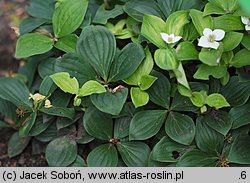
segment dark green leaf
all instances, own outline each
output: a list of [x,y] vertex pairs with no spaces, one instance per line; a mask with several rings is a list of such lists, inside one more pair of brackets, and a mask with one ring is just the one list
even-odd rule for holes
[[116,149],[114,145],[110,144],[104,144],[97,147],[89,153],[89,154],[87,158],[87,163],[89,167],[116,167],[118,163],[118,154]]
[[160,129],[165,121],[166,117],[166,111],[162,110],[149,110],[145,111],[142,111],[138,113],[136,113],[134,117],[132,119],[130,126],[129,135],[129,139],[132,140],[144,140],[149,138],[157,134]]
[[238,68],[245,66],[250,65],[250,63],[249,59],[248,59],[250,55],[250,51],[246,49],[244,49],[240,50],[238,53],[237,52],[233,58],[231,63],[230,64],[235,67]]
[[34,125],[36,120],[37,114],[38,113],[34,112],[32,113],[22,122],[25,123],[19,130],[19,135],[20,137],[24,137],[27,136]]
[[193,105],[190,99],[191,98],[185,97],[181,95],[177,92],[173,99],[171,106],[171,110],[178,111],[182,111],[197,112],[199,108]]
[[107,28],[100,26],[87,26],[82,32],[78,41],[77,46],[77,53],[79,53],[83,58],[85,60],[89,61],[89,62],[97,71],[100,76],[106,81],[107,81],[110,69],[114,56],[115,56],[116,44],[115,38],[113,34]]
[[55,62],[56,64],[56,59],[54,58],[50,58],[46,59],[39,63],[38,67],[38,71],[39,75],[41,78],[45,78],[47,76],[51,75],[55,73],[54,68]]
[[58,138],[49,143],[46,149],[46,159],[49,165],[49,166],[56,167],[64,167],[69,165],[75,161],[77,154],[77,145],[75,141],[66,137],[60,137],[62,138]]
[[117,146],[118,150],[125,164],[129,167],[143,167],[147,166],[148,160],[150,153],[150,149],[147,144],[140,142],[121,142],[117,144]]
[[118,91],[114,93],[108,91],[104,93],[100,94],[95,94],[91,95],[91,100],[92,102],[95,106],[97,108],[101,111],[107,113],[114,115],[118,115],[121,111],[127,98],[128,93],[128,89],[126,88],[125,88],[120,91]]
[[42,142],[48,142],[57,138],[58,136],[58,132],[56,127],[56,123],[51,123],[49,127],[44,131],[38,135],[34,137],[38,140]]
[[39,93],[42,95],[47,96],[54,92],[55,91],[57,87],[54,83],[52,79],[48,76],[46,76],[42,82],[39,89]]
[[83,120],[83,123],[85,128],[88,133],[89,134],[94,137],[103,140],[108,140],[108,141],[112,138],[113,122],[111,116],[107,114],[101,112],[94,108],[89,108],[85,113]]
[[[40,111],[46,114],[51,115],[57,116],[64,117],[71,119],[73,119],[75,115],[75,111],[74,108],[71,108],[57,107],[54,106],[50,108],[42,108]],[[52,104],[53,106],[53,103]]]
[[29,132],[29,136],[36,136],[40,134],[46,130],[49,126],[51,123],[52,122],[48,122],[44,123],[43,122],[42,116],[41,118],[37,118],[35,122],[35,123],[32,128]]
[[29,143],[31,138],[32,137],[23,137],[23,138],[19,136],[18,132],[17,132],[13,134],[10,139],[8,145],[8,154],[10,158],[14,157],[18,155],[23,152],[23,151]]
[[87,165],[84,159],[79,155],[77,155],[76,160],[69,166],[72,167],[87,167]]
[[123,117],[116,119],[116,120],[114,124],[114,138],[117,139],[121,139],[127,137],[129,134],[129,128],[131,121],[131,117]]
[[250,124],[250,104],[247,104],[237,107],[232,108],[229,113],[231,117],[233,125],[232,123],[232,129],[236,129],[245,125],[246,125]]
[[169,137],[173,139],[175,141],[182,144],[186,145],[190,145],[192,142],[194,138],[195,134],[195,125],[193,121],[189,116],[175,112],[170,112],[167,119],[165,126],[165,130]]
[[46,21],[45,19],[33,18],[29,18],[31,17],[24,19],[20,24],[20,34],[22,35],[26,33],[30,32],[37,28],[43,24],[47,22]]

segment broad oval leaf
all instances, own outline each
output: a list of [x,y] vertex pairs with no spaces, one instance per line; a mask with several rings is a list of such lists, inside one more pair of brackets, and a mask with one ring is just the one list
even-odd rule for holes
[[240,68],[244,66],[250,65],[250,63],[249,59],[248,59],[250,55],[250,51],[246,49],[244,49],[240,50],[238,53],[237,52],[233,58],[231,63],[230,64],[235,67],[238,68]]
[[241,136],[237,136],[239,137],[235,138],[231,148],[229,154],[228,158],[230,163],[246,164],[250,164],[250,137],[247,135],[243,135]]
[[194,138],[195,134],[195,126],[193,120],[189,116],[175,112],[170,112],[168,116],[167,120],[165,124],[165,130],[168,136],[177,142],[186,145],[190,145],[192,142]]
[[111,65],[113,61],[114,55],[115,57],[116,43],[115,38],[111,31],[110,32],[107,28],[100,26],[88,26],[83,30],[77,43],[77,53],[78,53],[85,59],[83,60],[88,60],[91,65],[95,68],[100,76],[106,81],[107,81]]
[[78,82],[75,77],[73,78],[70,77],[69,73],[65,72],[59,72],[61,73],[57,73],[50,76],[56,85],[62,90],[67,93],[74,94],[78,94],[79,86]]
[[98,82],[96,81],[95,81],[92,80],[88,81],[79,89],[78,96],[82,97],[90,95],[95,93],[98,94],[106,92],[106,88]]
[[78,38],[75,34],[71,34],[69,35],[68,35],[64,37],[60,38],[54,46],[58,49],[63,51],[67,53],[75,53],[76,51],[76,45]]
[[56,167],[64,167],[69,165],[75,161],[77,154],[77,146],[76,142],[68,137],[61,137],[54,140],[49,143],[46,149],[46,154],[45,152],[47,163],[48,161],[49,166]]
[[230,117],[231,115],[232,123],[232,129],[236,129],[245,125],[246,125],[250,124],[250,104],[246,104],[244,105],[232,108],[229,113]]
[[115,59],[113,63],[110,71],[109,80],[111,82],[113,82],[125,79],[129,77],[132,73],[134,73],[141,63],[145,57],[145,54],[143,49],[141,45],[134,43],[130,43],[124,47],[117,59]]
[[110,144],[104,144],[102,145],[101,145],[92,150],[88,155],[87,160],[87,165],[90,167],[116,167],[118,163],[118,154],[116,149],[114,145]]
[[108,141],[112,138],[113,122],[111,116],[107,114],[103,113],[98,110],[94,108],[88,108],[83,118],[83,123],[87,133],[94,137],[98,139],[104,140],[108,140]]
[[[154,147],[151,153],[151,158],[156,161],[163,162],[177,162],[180,157],[183,153],[189,149],[188,146],[183,145],[178,143],[174,141],[170,138],[168,136],[164,136]],[[176,157],[175,158],[174,154],[177,153],[180,155]]]
[[[53,107],[48,108],[42,107],[44,108],[40,109],[40,111],[46,114],[55,116],[64,117],[68,118],[73,120],[73,119],[75,116],[75,109],[73,108],[58,107],[52,106]],[[51,104],[53,105],[53,103]],[[65,102],[65,99],[64,100]]]
[[140,142],[121,142],[117,144],[117,148],[125,164],[129,167],[146,167],[147,165],[150,153],[150,149],[147,144]]
[[117,119],[116,120],[114,124],[114,139],[121,139],[126,137],[129,136],[129,129],[131,121],[131,117],[121,117]]
[[20,137],[18,133],[19,132],[17,132],[13,134],[10,139],[8,143],[8,155],[11,159],[12,158],[18,155],[23,152],[24,149],[26,148],[30,141],[31,137]]
[[128,89],[126,88],[124,88],[120,90],[122,91],[113,92],[107,91],[104,93],[99,94],[95,94],[91,95],[91,100],[95,107],[99,109],[101,111],[109,114],[116,115],[120,114],[121,111],[126,101],[128,93]]
[[146,105],[149,101],[149,97],[148,93],[144,91],[137,87],[132,87],[130,91],[130,93],[132,101],[136,108],[139,107]]
[[215,17],[213,23],[214,21],[214,28],[217,29],[221,29],[225,31],[237,31],[244,30],[244,25],[241,20],[240,16],[236,16],[229,14],[225,15],[223,15],[221,16]]
[[16,44],[16,52],[15,57],[18,58],[24,58],[48,52],[50,50],[53,48],[54,43],[53,39],[47,36],[35,33],[28,33],[19,37]]
[[212,111],[206,115],[204,117],[202,120],[204,122],[210,127],[220,133],[224,135],[225,137],[227,133],[228,133],[231,128],[232,124],[232,121],[228,113],[223,111],[218,111],[214,110]]
[[229,32],[227,33],[222,41],[224,50],[224,52],[227,52],[232,50],[236,48],[240,43],[243,38],[243,34],[241,33],[230,31],[232,32]]
[[81,24],[84,18],[88,5],[89,0],[71,0],[69,1],[60,1],[60,2],[57,8],[55,9],[52,20],[53,28],[56,38],[60,38],[69,34],[75,31]]
[[20,137],[24,137],[27,136],[34,125],[36,121],[37,113],[35,112],[31,113],[23,122],[23,126],[21,126],[21,128],[19,130],[19,135]]
[[144,140],[149,138],[153,136],[158,133],[160,129],[165,121],[166,117],[166,111],[162,110],[145,110],[147,111],[142,111],[138,113],[136,113],[132,119],[130,126],[129,135],[129,139],[132,140]]
[[155,53],[154,58],[157,66],[164,70],[174,70],[178,68],[179,62],[177,59],[177,55],[175,49],[157,49]]
[[230,105],[222,95],[217,93],[213,93],[215,94],[211,94],[206,98],[205,103],[211,107],[215,107],[217,109],[224,107],[226,107],[230,106]]

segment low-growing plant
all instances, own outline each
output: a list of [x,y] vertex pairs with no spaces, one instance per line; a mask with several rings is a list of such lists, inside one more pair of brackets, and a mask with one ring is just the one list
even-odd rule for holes
[[20,29],[20,36],[16,44],[16,57],[26,60],[26,64],[20,68],[18,73],[9,77],[0,78],[0,112],[12,120],[0,121],[0,126],[13,128],[17,130],[10,139],[8,153],[11,158],[20,154],[31,141],[34,152],[45,154],[49,166],[197,166],[250,166],[250,101],[250,19],[240,6],[238,0],[105,0],[32,0],[26,10],[30,16],[21,22]]

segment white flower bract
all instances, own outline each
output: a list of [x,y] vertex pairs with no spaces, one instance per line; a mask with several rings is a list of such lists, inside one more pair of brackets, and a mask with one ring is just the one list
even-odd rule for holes
[[43,107],[48,108],[54,107],[51,105],[51,104],[50,100],[46,99],[45,102],[45,106]]
[[225,31],[220,29],[215,29],[214,31],[208,28],[205,28],[203,32],[203,36],[200,39],[198,45],[199,46],[206,48],[209,48],[218,49],[218,48],[220,44],[218,41],[221,41],[225,36]]
[[170,34],[170,35],[166,33],[160,33],[163,40],[168,44],[176,43],[177,42],[181,39],[183,38],[180,36],[175,36],[174,34]]
[[248,31],[250,30],[250,19],[245,17],[241,17],[241,20],[244,25],[245,23],[245,30]]
[[29,99],[33,99],[35,101],[40,101],[45,99],[47,97],[45,96],[44,96],[38,93],[34,94],[34,95],[30,93],[29,95],[30,95]]

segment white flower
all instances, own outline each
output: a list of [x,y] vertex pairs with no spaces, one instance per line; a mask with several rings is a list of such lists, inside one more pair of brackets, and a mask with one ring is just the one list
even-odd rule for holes
[[180,36],[176,36],[173,34],[169,34],[171,35],[164,33],[160,33],[162,38],[165,42],[169,44],[178,42],[182,37]]
[[244,25],[245,23],[245,30],[248,31],[250,30],[250,19],[245,17],[241,17],[241,20]]
[[201,37],[199,41],[198,46],[204,47],[205,48],[209,48],[218,49],[218,48],[220,44],[216,41],[221,41],[225,36],[225,31],[220,29],[215,29],[213,32],[211,29],[207,28],[205,28],[203,32],[203,35],[205,35]]
[[47,97],[42,95],[38,93],[37,93],[33,95],[31,93],[28,95],[30,95],[29,99],[33,99],[35,101],[40,101],[45,99]]
[[43,107],[48,108],[52,107],[50,100],[46,99],[45,102],[45,106]]

